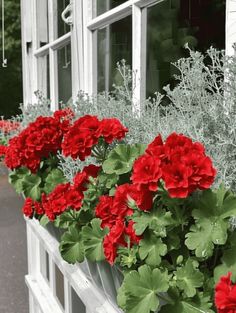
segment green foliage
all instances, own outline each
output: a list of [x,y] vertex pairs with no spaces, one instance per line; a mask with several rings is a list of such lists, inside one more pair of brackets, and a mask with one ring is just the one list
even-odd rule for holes
[[145,260],[145,263],[149,265],[154,267],[159,265],[161,262],[161,256],[162,256],[166,255],[167,251],[167,246],[163,243],[161,239],[154,235],[146,234],[146,236],[140,241],[139,248],[139,253],[141,260]]
[[166,231],[165,227],[168,226],[174,225],[177,223],[173,220],[171,212],[167,212],[166,210],[158,208],[154,208],[151,212],[139,212],[135,213],[132,219],[135,223],[134,227],[137,235],[142,235],[147,228],[151,230],[155,231],[155,234],[160,236],[161,237],[165,237],[166,235]]
[[161,297],[158,293],[166,292],[169,288],[169,280],[168,276],[166,272],[162,272],[156,268],[153,271],[148,265],[144,265],[139,267],[138,271],[132,271],[125,276],[122,287],[118,290],[118,304],[128,313],[149,313],[152,311],[156,311],[159,305]]
[[101,227],[101,223],[100,219],[93,219],[91,222],[91,226],[87,226],[83,227],[82,233],[84,245],[85,253],[86,257],[91,261],[102,261],[105,259],[103,249],[103,240],[104,236],[108,233],[108,229],[102,229]]
[[66,180],[61,170],[57,169],[53,169],[47,176],[45,180],[45,184],[44,189],[45,193],[49,194],[58,184],[65,183],[66,181]]
[[21,193],[23,192],[23,188],[22,183],[25,178],[25,177],[30,176],[30,172],[27,168],[23,167],[20,168],[13,171],[9,173],[9,183],[13,186],[17,193]]
[[68,262],[73,264],[77,262],[82,262],[84,259],[84,250],[82,238],[81,233],[77,227],[70,227],[68,231],[63,234],[65,235],[62,236],[59,249],[62,256],[64,260]]
[[28,197],[36,201],[40,200],[41,196],[41,191],[40,185],[42,181],[42,180],[40,176],[31,174],[32,175],[25,176],[22,182],[22,187],[25,197]]
[[223,245],[227,242],[229,223],[229,218],[236,215],[236,197],[230,192],[225,190],[222,185],[217,191],[208,190],[204,191],[199,198],[196,199],[195,207],[196,209],[191,213],[195,220],[195,224],[191,226],[190,230],[191,232],[186,235],[186,239],[185,243],[190,250],[195,250],[195,253],[198,258],[207,258],[211,256],[213,252],[214,245]]
[[134,162],[140,155],[144,153],[145,149],[145,145],[135,144],[136,145],[131,145],[119,144],[115,149],[110,152],[107,158],[103,164],[103,171],[107,174],[115,174],[120,175],[125,174],[131,171]]
[[204,278],[203,274],[197,269],[198,265],[198,263],[197,262],[190,259],[188,259],[186,263],[183,267],[177,269],[175,273],[176,279],[176,283],[179,289],[183,291],[186,296],[191,298],[191,297],[195,296],[197,292],[196,288],[201,287],[202,287]]

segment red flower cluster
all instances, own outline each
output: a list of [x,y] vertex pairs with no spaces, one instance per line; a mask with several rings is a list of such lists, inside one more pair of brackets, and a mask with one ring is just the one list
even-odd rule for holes
[[145,154],[135,161],[133,168],[133,173],[131,178],[134,184],[138,185],[140,190],[145,187],[152,191],[156,191],[159,180],[163,179],[165,183],[165,187],[168,191],[171,198],[185,198],[194,191],[199,188],[201,190],[209,188],[212,184],[216,175],[216,171],[213,166],[210,158],[206,156],[204,147],[199,142],[193,143],[191,139],[181,134],[172,133],[167,139],[164,144],[160,135],[156,137],[146,150]]
[[34,201],[30,198],[26,198],[24,205],[22,209],[22,211],[24,214],[26,216],[31,218],[33,216],[34,212],[39,215],[43,215],[44,214],[44,210],[39,202],[35,201]]
[[22,131],[18,136],[13,137],[10,141],[5,153],[5,163],[10,169],[14,169],[19,167],[24,166],[31,170],[32,172],[36,172],[38,170],[40,163],[43,158],[47,158],[51,154],[55,154],[61,150],[62,139],[64,135],[67,131],[70,124],[71,111],[67,110],[62,110],[54,113],[54,117],[38,117],[35,122],[29,124],[27,128]]
[[11,132],[19,129],[20,125],[20,124],[21,123],[12,121],[4,120],[0,120],[0,131],[6,134],[11,133]]
[[217,310],[218,313],[236,313],[236,284],[232,284],[231,277],[232,273],[228,273],[228,275],[226,276],[222,276],[215,288],[215,303]]
[[128,226],[125,218],[133,214],[133,210],[131,207],[136,204],[140,209],[145,210],[151,209],[153,196],[151,192],[147,189],[138,190],[137,186],[128,184],[124,184],[119,186],[116,190],[114,197],[106,196],[101,196],[98,204],[96,208],[96,216],[102,220],[101,227],[109,227],[110,231],[108,235],[104,239],[104,243],[103,245],[106,258],[110,264],[113,264],[117,255],[117,250],[118,246],[127,246],[127,238],[129,239],[131,246],[138,243],[141,237],[136,236],[135,232],[133,228],[133,222],[129,221]]
[[89,176],[96,177],[100,168],[94,165],[90,165],[84,168],[82,172],[79,173],[75,176],[73,184],[68,183],[59,185],[48,195],[43,194],[42,199],[42,206],[48,218],[52,221],[56,218],[55,217],[63,213],[66,209],[80,210],[84,196],[83,192],[87,189],[86,185],[89,183]]
[[84,160],[87,156],[91,155],[92,147],[97,144],[100,137],[103,137],[106,142],[109,143],[116,139],[119,140],[123,138],[128,130],[116,119],[112,118],[99,121],[96,116],[87,115],[80,118],[71,126],[65,137],[62,145],[63,151],[64,156],[70,156],[75,159],[79,157],[80,160]]
[[3,145],[0,145],[0,157],[3,156],[5,156],[7,149],[7,147]]

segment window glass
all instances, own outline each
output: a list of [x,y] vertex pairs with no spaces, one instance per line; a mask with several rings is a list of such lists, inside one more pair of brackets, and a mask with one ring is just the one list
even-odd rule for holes
[[59,268],[55,264],[55,274],[56,290],[56,296],[58,299],[63,308],[64,308],[65,303],[64,294],[64,278],[62,273]]
[[86,308],[84,304],[78,296],[74,289],[72,287],[71,290],[71,298],[72,308],[72,312],[70,313],[86,313]]
[[184,44],[188,43],[190,47],[204,52],[212,45],[219,49],[224,49],[224,29],[225,17],[224,0],[218,0],[214,1],[208,0],[193,0],[189,1],[183,0],[165,0],[153,6],[148,8],[147,13],[147,87],[147,96],[151,96],[155,91],[163,92],[162,87],[168,84],[174,85],[173,74],[176,74],[176,68],[170,63],[177,61],[179,58],[188,56],[188,51],[184,48]]
[[67,102],[71,100],[72,94],[72,81],[71,74],[72,76],[71,69],[71,45],[69,44],[59,50],[58,51],[58,90],[59,102],[63,102],[64,104],[69,103]]
[[99,15],[106,12],[107,11],[127,1],[125,0],[97,0],[97,15]]
[[121,77],[117,69],[117,63],[124,59],[128,65],[132,65],[132,18],[133,17],[129,16],[125,18],[106,27],[102,29],[98,30],[98,92],[106,91],[110,91],[114,83],[118,85],[122,83]]
[[[63,20],[61,16],[62,13],[65,9],[70,3],[70,0],[58,0],[57,4],[58,18],[58,37],[60,37],[69,32],[70,30],[70,26],[66,24]],[[69,14],[71,14],[70,12]]]
[[49,37],[49,27],[48,20],[49,22],[48,15],[48,0],[37,0],[36,4],[37,16],[37,30],[38,40],[37,47],[39,48],[43,46],[48,43]]

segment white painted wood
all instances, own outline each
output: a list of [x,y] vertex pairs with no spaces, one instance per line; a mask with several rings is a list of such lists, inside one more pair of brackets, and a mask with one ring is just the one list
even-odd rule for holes
[[[57,51],[52,49],[49,49],[49,53],[50,75],[50,92],[51,108],[53,111],[57,110],[59,106],[58,95],[58,60]],[[53,42],[57,39],[58,31],[57,27],[58,23],[57,18],[57,0],[48,0],[49,20],[49,42]]]
[[32,10],[32,2],[28,3],[25,2],[28,0],[21,0],[21,25],[22,47],[22,61],[23,83],[23,100],[24,106],[26,106],[30,103],[32,103],[32,26],[31,22]]
[[73,101],[75,101],[80,90],[84,90],[84,51],[83,28],[83,0],[76,0],[78,1],[73,1],[72,6],[73,4],[73,10],[72,15],[73,21],[71,41],[72,63],[72,95]]
[[[58,248],[59,244],[57,240],[50,235],[44,228],[39,225],[38,221],[34,220],[27,220],[27,226],[38,239],[46,248],[52,260],[58,267],[61,271],[63,273],[64,277],[74,289],[82,301],[85,305],[89,312],[106,313],[118,313],[122,312],[116,307],[116,305],[108,301],[106,297],[102,291],[97,289],[87,278],[84,273],[80,268],[79,264],[71,265],[65,262],[61,257]],[[93,301],[90,300],[93,299]]]
[[[51,291],[49,287],[41,277],[36,278],[30,275],[26,275],[25,280],[28,287],[34,300],[40,308],[40,310],[44,313],[63,313],[63,312],[58,304]],[[33,313],[37,313],[35,312],[33,311]]]
[[147,35],[147,8],[142,9],[135,5],[133,5],[132,32],[132,53],[133,85],[133,110],[139,118],[141,115],[141,104],[146,98],[146,65]]
[[48,54],[50,49],[55,50],[57,50],[63,47],[69,43],[70,43],[71,39],[71,32],[69,32],[55,40],[40,48],[34,51],[34,56],[38,57],[43,56],[46,54]]
[[236,42],[236,1],[234,0],[227,0],[226,3],[226,54],[230,56],[235,55],[235,48],[233,47]]
[[64,290],[65,306],[65,313],[71,313],[71,290],[69,282],[67,278],[64,278]]
[[130,0],[110,10],[87,22],[87,27],[91,30],[95,30],[99,28],[102,28],[117,21],[122,19],[126,17],[132,13],[132,6],[133,0]]
[[95,0],[83,0],[83,18],[84,22],[83,26],[84,34],[84,90],[88,95],[92,95],[97,93],[97,31],[93,31],[88,28],[88,24],[92,19],[94,15],[94,11],[93,2]]
[[160,2],[164,1],[166,0],[134,0],[134,4],[140,7],[141,8],[147,7],[146,8],[149,6],[152,6]]

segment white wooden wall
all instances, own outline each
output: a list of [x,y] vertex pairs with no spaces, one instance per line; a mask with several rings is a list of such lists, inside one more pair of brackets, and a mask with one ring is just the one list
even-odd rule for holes
[[226,3],[226,54],[229,55],[234,55],[235,53],[235,48],[233,47],[236,42],[236,0],[227,0]]

